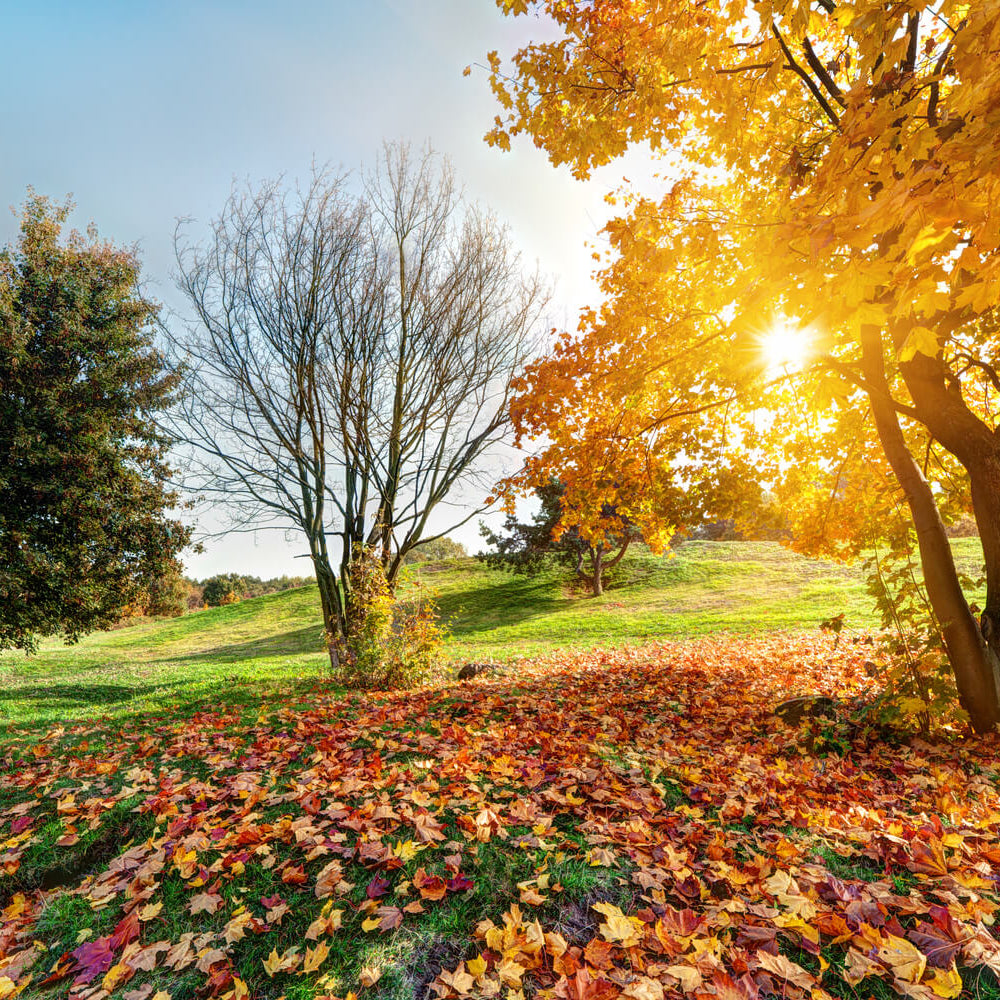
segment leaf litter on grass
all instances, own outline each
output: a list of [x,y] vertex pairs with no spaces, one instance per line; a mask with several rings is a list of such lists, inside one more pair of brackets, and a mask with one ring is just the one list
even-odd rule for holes
[[[286,703],[217,705],[183,718],[149,717],[139,725],[108,722],[12,732],[0,752],[0,1000],[17,995],[162,1000],[186,997],[413,995],[580,1000],[861,996],[957,997],[973,979],[979,991],[1000,973],[1000,947],[995,934],[1000,822],[995,739],[879,742],[861,734],[841,753],[816,755],[814,735],[778,723],[771,709],[791,692],[853,697],[871,686],[858,652],[817,637],[785,636],[719,639],[538,659],[511,675],[407,693],[344,696],[321,686]],[[129,839],[107,852],[108,830],[125,830]]]

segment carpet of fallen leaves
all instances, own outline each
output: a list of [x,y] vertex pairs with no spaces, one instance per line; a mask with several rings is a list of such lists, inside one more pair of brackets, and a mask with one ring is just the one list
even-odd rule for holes
[[[857,648],[833,650],[827,638],[776,638],[715,640],[564,657],[523,665],[511,674],[404,694],[345,696],[319,686],[307,698],[258,708],[212,706],[194,716],[68,726],[45,734],[10,733],[0,749],[0,1000],[20,995],[163,1000],[185,996],[377,996],[386,986],[377,961],[343,973],[364,943],[415,936],[432,970],[407,988],[430,998],[537,996],[573,1000],[865,996],[955,997],[994,986],[1000,958],[994,923],[1000,895],[1000,802],[994,741],[826,740],[821,722],[788,728],[771,711],[789,693],[811,692],[850,697],[869,685]],[[465,927],[433,920],[470,899],[486,901]],[[458,935],[431,954],[421,926],[459,927]],[[510,886],[495,874],[497,852],[515,859],[523,877]],[[609,876],[565,884],[569,870]]]

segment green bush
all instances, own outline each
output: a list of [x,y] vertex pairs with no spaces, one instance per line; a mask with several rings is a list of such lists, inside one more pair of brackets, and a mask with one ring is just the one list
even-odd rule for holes
[[185,613],[187,606],[188,586],[181,573],[181,566],[175,565],[154,580],[148,588],[145,614],[152,617],[177,617]]
[[237,602],[246,595],[247,587],[245,579],[240,575],[233,573],[219,574],[204,581],[203,586],[203,602],[210,607],[219,606]]
[[446,635],[438,619],[433,601],[424,599],[404,604],[395,600],[380,560],[367,550],[351,566],[351,588],[346,621],[347,639],[340,643],[340,679],[350,688],[382,690],[413,687],[428,679],[440,663],[441,651]]

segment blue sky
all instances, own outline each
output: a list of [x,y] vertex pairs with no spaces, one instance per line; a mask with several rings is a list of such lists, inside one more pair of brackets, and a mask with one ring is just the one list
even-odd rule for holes
[[[83,0],[0,0],[0,35],[3,39],[0,178],[2,202],[17,207],[28,185],[59,200],[72,193],[80,228],[93,219],[103,236],[140,247],[149,290],[170,308],[183,312],[184,306],[173,286],[173,230],[178,218],[193,218],[195,234],[219,211],[234,179],[307,175],[313,160],[353,169],[373,160],[384,138],[427,141],[451,157],[469,193],[508,222],[525,256],[556,280],[552,323],[565,326],[592,295],[590,247],[608,212],[602,200],[623,172],[610,168],[585,185],[573,180],[565,169],[556,170],[526,141],[505,155],[481,141],[496,112],[483,70],[463,78],[462,70],[494,48],[505,54],[546,29],[537,22],[516,23],[501,17],[490,0],[287,0],[281,3],[258,0]],[[308,573],[306,561],[291,558],[301,546],[264,533],[210,542],[204,555],[188,558],[188,569],[198,577],[228,568],[268,576],[286,572]],[[0,213],[0,241],[10,241],[17,225],[11,213]],[[475,526],[459,537],[475,548]]]

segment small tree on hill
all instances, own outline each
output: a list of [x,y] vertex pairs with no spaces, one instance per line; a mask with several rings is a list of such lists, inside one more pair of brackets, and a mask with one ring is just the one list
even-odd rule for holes
[[448,559],[458,559],[467,557],[468,553],[464,545],[446,536],[443,536],[424,543],[410,550],[403,559],[404,566]]
[[556,479],[536,488],[534,492],[540,503],[540,509],[529,522],[519,522],[514,514],[507,514],[503,528],[505,535],[493,532],[486,524],[480,524],[480,531],[493,551],[478,554],[477,558],[491,568],[529,575],[537,574],[552,556],[565,565],[573,566],[577,577],[586,582],[595,596],[600,596],[604,589],[604,574],[619,564],[632,542],[641,540],[641,534],[636,525],[626,516],[618,513],[611,504],[605,504],[602,513],[606,530],[597,540],[584,538],[575,525],[560,531],[565,487]]
[[152,344],[158,307],[140,292],[136,254],[99,240],[93,230],[61,239],[70,205],[57,206],[31,193],[24,209],[17,243],[0,252],[0,648],[34,649],[39,637],[60,633],[72,642],[88,631],[113,627],[126,607],[138,604],[150,585],[175,565],[175,555],[188,544],[191,529],[168,515],[178,498],[169,488],[168,439],[157,426],[157,416],[172,403],[179,379]]
[[144,613],[154,617],[177,617],[185,613],[188,608],[189,585],[183,578],[181,565],[177,561],[149,585]]
[[202,598],[206,606],[213,607],[239,602],[246,594],[247,588],[245,579],[238,574],[229,573],[216,575],[204,581],[202,588]]

